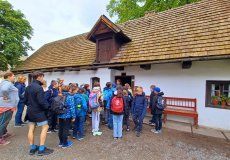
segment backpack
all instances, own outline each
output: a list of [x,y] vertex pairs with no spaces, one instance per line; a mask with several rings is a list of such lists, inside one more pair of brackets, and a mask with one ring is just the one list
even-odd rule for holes
[[66,113],[67,107],[66,109],[65,102],[65,97],[58,96],[54,98],[53,99],[51,105],[51,111],[55,112],[53,113],[60,115],[58,114],[62,114]]
[[157,106],[156,104],[157,109],[162,110],[163,111],[166,107],[166,103],[163,97],[158,97],[157,100]]
[[103,97],[105,101],[110,101],[111,98],[113,94],[111,89],[105,89],[103,92]]
[[54,90],[50,89],[46,91],[45,92],[45,97],[48,103],[51,104],[53,100],[53,91]]
[[89,105],[91,109],[97,109],[100,105],[97,99],[97,93],[95,93],[91,92],[89,96]]
[[124,101],[122,97],[118,97],[116,96],[112,99],[111,106],[111,110],[115,113],[122,113],[124,109]]
[[75,106],[76,104],[76,109],[80,110],[82,107],[82,97],[80,95],[76,94],[74,98]]

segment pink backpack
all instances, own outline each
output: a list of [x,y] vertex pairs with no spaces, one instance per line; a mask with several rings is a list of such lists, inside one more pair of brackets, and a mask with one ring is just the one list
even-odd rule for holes
[[91,109],[96,109],[100,106],[98,101],[97,100],[97,93],[91,92],[89,96],[89,105]]

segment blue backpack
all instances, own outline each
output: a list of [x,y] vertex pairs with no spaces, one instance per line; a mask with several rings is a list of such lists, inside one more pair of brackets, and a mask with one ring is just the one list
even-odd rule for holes
[[166,107],[166,103],[162,96],[159,96],[157,99],[157,106],[156,104],[157,109],[162,110],[163,111]]
[[103,99],[106,101],[110,101],[112,97],[113,93],[112,94],[112,89],[105,89],[103,92]]
[[76,107],[77,110],[81,110],[82,106],[82,96],[78,94],[77,93],[74,97],[74,100]]

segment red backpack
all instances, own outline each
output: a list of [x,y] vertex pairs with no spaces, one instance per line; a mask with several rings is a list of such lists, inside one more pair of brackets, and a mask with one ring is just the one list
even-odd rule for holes
[[112,99],[111,106],[111,110],[115,113],[122,113],[124,109],[124,102],[122,97],[118,97],[116,96]]

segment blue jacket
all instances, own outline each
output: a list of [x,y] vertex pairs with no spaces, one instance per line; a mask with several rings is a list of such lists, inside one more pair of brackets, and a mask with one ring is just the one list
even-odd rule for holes
[[144,118],[146,114],[147,108],[147,98],[146,98],[144,93],[141,95],[137,95],[133,98],[132,107],[132,111],[133,115],[139,115],[139,117]]
[[23,83],[16,82],[15,85],[15,86],[18,90],[19,100],[20,98],[19,102],[23,102],[24,98],[25,91],[26,85]]
[[65,100],[65,104],[67,111],[65,114],[58,115],[58,118],[64,119],[69,118],[76,118],[75,108],[74,99],[74,95],[69,94],[68,92],[66,95],[65,93],[66,98]]
[[45,93],[45,97],[48,103],[51,105],[52,101],[52,99],[58,96],[58,89],[52,87],[54,86],[50,85],[48,88],[48,89]]
[[106,100],[106,106],[104,106],[108,109],[110,109],[110,103],[113,96],[113,92],[112,88],[105,87],[103,90],[103,98],[105,102]]
[[[85,116],[87,112],[88,108],[87,106],[87,102],[86,99],[80,94],[78,93],[74,95],[74,100],[75,112],[77,117]],[[80,100],[80,104],[77,103],[78,99]]]

